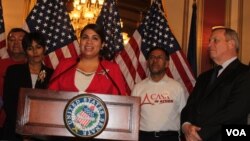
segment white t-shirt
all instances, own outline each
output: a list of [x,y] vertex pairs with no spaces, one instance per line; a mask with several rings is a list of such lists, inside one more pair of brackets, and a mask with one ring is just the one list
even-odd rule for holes
[[145,79],[139,83],[135,85],[134,89],[132,91],[132,96],[136,96],[141,97],[141,107],[140,126],[140,130],[147,131],[169,131],[167,130],[179,131],[180,129],[180,115],[181,111],[185,105],[186,103],[185,93],[183,88],[181,84],[173,79],[168,77],[166,74],[159,82],[155,82],[149,77]]

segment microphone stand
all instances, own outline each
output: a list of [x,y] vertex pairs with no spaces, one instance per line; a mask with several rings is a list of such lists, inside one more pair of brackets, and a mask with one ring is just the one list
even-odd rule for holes
[[104,66],[102,64],[100,60],[100,64],[102,68],[107,76],[111,81],[113,85],[114,85],[118,92],[118,95],[121,95],[121,92],[119,88],[115,82],[106,70]]

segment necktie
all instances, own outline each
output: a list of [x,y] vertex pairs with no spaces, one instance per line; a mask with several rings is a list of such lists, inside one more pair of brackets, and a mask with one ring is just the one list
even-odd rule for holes
[[219,65],[215,67],[211,77],[210,82],[209,84],[212,85],[215,81],[217,78],[218,73],[221,68],[222,70],[222,66],[220,65]]

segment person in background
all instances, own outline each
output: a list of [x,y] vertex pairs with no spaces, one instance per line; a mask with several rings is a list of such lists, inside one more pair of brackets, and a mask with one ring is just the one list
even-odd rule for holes
[[82,30],[80,34],[80,50],[81,54],[80,54],[79,58],[72,58],[66,59],[60,62],[53,75],[48,89],[56,90],[69,91],[75,91],[84,92],[105,94],[126,95],[125,82],[119,67],[117,64],[102,59],[101,50],[104,43],[104,35],[102,27],[96,24],[87,24]]
[[199,75],[194,88],[187,102],[187,104],[182,111],[181,118],[182,130],[187,141],[222,141],[222,126],[230,124],[247,124],[247,117],[250,110],[250,87],[250,76],[249,67],[241,63],[237,57],[240,45],[237,33],[232,29],[224,27],[218,27],[213,29],[210,37],[208,49],[211,58],[217,66],[213,69],[209,70]]
[[158,47],[154,47],[148,52],[147,59],[147,65],[150,72],[150,76],[135,85],[132,91],[131,95],[140,97],[141,99],[140,127],[139,136],[139,141],[179,141],[180,121],[180,113],[182,109],[186,103],[186,99],[184,89],[180,83],[171,78],[166,75],[166,69],[169,64],[169,53],[162,48]]
[[16,64],[20,64],[25,62],[26,61],[26,57],[22,47],[22,41],[23,37],[28,33],[26,31],[20,28],[12,28],[8,34],[7,39],[7,52],[6,56],[8,56],[8,57],[4,59],[0,59],[0,63],[1,67],[0,72],[0,136],[1,136],[3,124],[4,124],[5,118],[6,116],[4,111],[2,107],[3,103],[2,98],[3,94],[3,90],[4,76],[7,68],[11,65]]
[[3,97],[4,104],[3,107],[6,113],[6,121],[4,125],[3,132],[3,139],[10,140],[19,140],[18,136],[15,132],[15,128],[17,112],[17,107],[20,87],[27,88],[34,88],[44,89],[48,88],[48,84],[54,70],[47,67],[43,64],[44,55],[45,53],[46,41],[42,34],[37,32],[33,32],[25,35],[22,42],[22,46],[24,51],[27,58],[27,63],[13,65],[8,67],[6,73],[4,82]]

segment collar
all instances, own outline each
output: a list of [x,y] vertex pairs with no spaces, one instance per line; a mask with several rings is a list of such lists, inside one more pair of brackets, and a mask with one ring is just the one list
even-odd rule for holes
[[223,68],[219,70],[218,75],[218,76],[224,71],[227,66],[235,60],[238,58],[236,57],[232,57],[232,58],[226,61],[221,65],[222,67]]
[[162,81],[168,81],[169,77],[165,74],[162,78],[162,79],[157,82],[153,81],[151,77],[152,76],[149,76],[149,80],[154,83],[158,83]]

